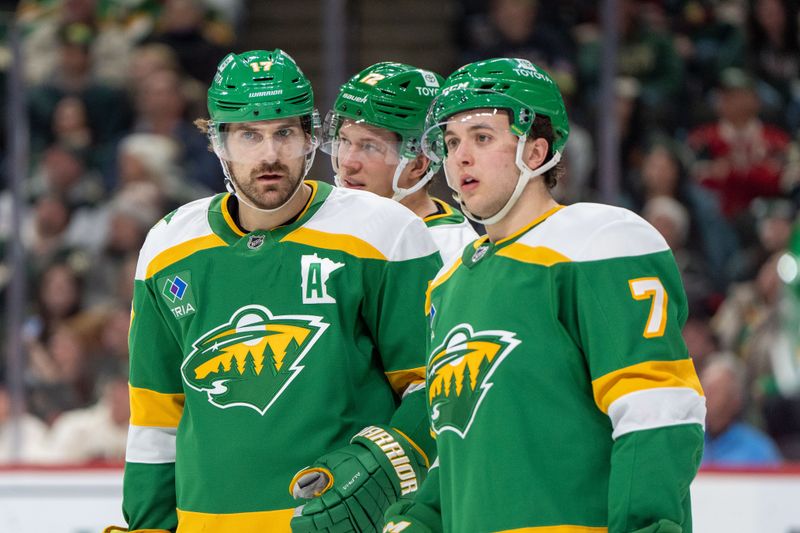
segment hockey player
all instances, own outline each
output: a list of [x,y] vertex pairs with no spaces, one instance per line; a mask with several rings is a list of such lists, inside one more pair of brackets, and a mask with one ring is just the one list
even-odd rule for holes
[[369,67],[354,76],[341,87],[337,98],[324,123],[322,150],[331,154],[337,186],[365,190],[399,202],[409,208],[422,219],[430,230],[444,261],[454,255],[460,255],[461,250],[479,236],[458,210],[428,193],[431,180],[441,165],[431,161],[421,153],[420,142],[429,105],[440,89],[443,78],[433,72],[394,62],[382,62]]
[[387,513],[386,532],[419,533],[433,531],[482,533],[504,531],[677,533],[691,531],[689,486],[701,460],[705,404],[701,387],[680,333],[687,314],[686,299],[673,257],[663,238],[639,216],[625,209],[595,204],[558,205],[549,193],[561,171],[559,161],[570,131],[559,88],[545,72],[526,60],[501,58],[466,65],[450,76],[432,106],[423,143],[427,156],[444,161],[448,184],[458,193],[464,214],[486,225],[487,235],[442,268],[429,289],[430,348],[426,372],[430,419],[437,438],[438,461],[412,503],[396,503]]
[[[384,509],[400,496],[412,493],[423,478],[432,443],[424,408],[424,289],[442,263],[422,220],[390,200],[305,179],[317,147],[319,123],[309,82],[288,54],[278,50],[229,54],[221,62],[207,97],[211,121],[201,121],[225,171],[228,193],[192,202],[169,214],[151,230],[141,252],[136,274],[130,341],[131,422],[126,457],[123,512],[131,530],[228,533],[308,531],[380,531]],[[295,497],[312,498],[293,521]]]

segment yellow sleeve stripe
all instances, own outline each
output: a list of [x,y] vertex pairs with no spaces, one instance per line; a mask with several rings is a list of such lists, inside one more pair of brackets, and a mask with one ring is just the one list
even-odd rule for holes
[[159,427],[177,427],[182,415],[185,401],[185,395],[181,393],[177,394],[171,394],[161,393],[147,389],[129,386],[131,413],[131,424],[138,426]]
[[417,368],[386,372],[385,374],[393,389],[398,395],[402,395],[403,391],[411,384],[416,382],[425,381],[425,367],[419,367]]
[[550,248],[541,246],[532,247],[518,242],[515,242],[498,251],[496,255],[506,257],[521,262],[546,266],[551,266],[558,263],[571,262],[571,259]]
[[281,242],[293,242],[319,248],[339,250],[359,258],[372,259],[387,260],[386,256],[371,244],[357,237],[350,235],[329,233],[304,227],[302,227],[293,231],[281,239]]
[[607,413],[610,405],[619,398],[630,393],[645,390],[668,387],[681,387],[693,389],[703,397],[703,391],[692,360],[688,358],[674,361],[648,361],[617,370],[594,380],[592,385],[595,402],[602,412]]
[[203,250],[227,245],[220,237],[215,234],[210,234],[205,236],[194,238],[167,249],[155,256],[148,264],[145,278],[147,279],[171,265],[199,251]]
[[408,443],[418,452],[423,459],[425,463],[426,468],[430,469],[430,462],[428,457],[426,453],[407,435],[403,432],[398,429],[393,427],[392,429],[405,438]]

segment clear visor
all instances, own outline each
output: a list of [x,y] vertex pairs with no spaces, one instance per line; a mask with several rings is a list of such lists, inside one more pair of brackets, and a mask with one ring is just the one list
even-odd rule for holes
[[251,164],[266,161],[285,161],[305,156],[314,152],[319,144],[319,117],[315,115],[282,119],[240,123],[221,123],[211,124],[209,133],[215,153],[222,159],[230,162]]
[[[398,165],[405,151],[399,135],[389,130],[371,125],[362,120],[352,120],[331,110],[326,117],[323,127],[323,138],[321,150],[331,156],[334,171],[338,174],[341,166],[353,163],[365,164],[374,163],[380,163],[388,165]],[[413,158],[417,154],[411,154]]]
[[425,155],[435,163],[446,163],[448,156],[459,150],[467,149],[471,151],[508,151],[509,147],[514,148],[518,140],[519,136],[511,130],[508,112],[504,109],[477,109],[459,113],[446,120],[428,127],[422,138],[422,149]]

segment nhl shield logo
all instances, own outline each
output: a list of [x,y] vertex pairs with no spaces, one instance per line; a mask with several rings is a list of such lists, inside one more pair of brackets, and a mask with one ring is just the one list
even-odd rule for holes
[[431,408],[431,418],[433,430],[437,435],[445,431],[451,431],[465,438],[483,401],[493,385],[490,378],[508,355],[520,342],[513,333],[499,330],[474,332],[470,324],[460,324],[451,330],[447,335],[444,342],[432,352],[427,368],[427,378],[428,398]]
[[238,309],[228,321],[213,329],[194,342],[192,351],[182,364],[181,371],[185,383],[192,389],[207,393],[209,403],[219,408],[244,407],[253,409],[263,415],[281,395],[303,369],[301,362],[329,325],[319,317],[313,316],[292,315],[274,316],[265,306],[251,305]]
[[472,257],[471,260],[472,263],[475,263],[481,260],[485,256],[489,249],[489,245],[482,245],[477,248]]
[[247,245],[249,249],[253,250],[257,249],[264,243],[265,237],[262,235],[251,235],[249,237]]

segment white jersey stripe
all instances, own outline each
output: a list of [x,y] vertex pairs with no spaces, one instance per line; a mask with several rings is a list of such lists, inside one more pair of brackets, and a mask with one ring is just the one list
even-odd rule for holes
[[613,429],[612,438],[615,440],[628,433],[644,430],[686,424],[700,424],[704,429],[706,410],[705,399],[695,389],[680,387],[664,387],[636,391],[620,397],[609,406],[608,413],[611,420]]
[[130,425],[128,435],[126,454],[126,461],[132,463],[161,464],[174,463],[176,458],[176,436],[177,428],[161,427],[150,427]]

